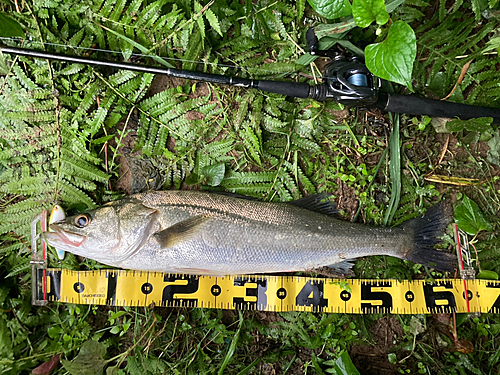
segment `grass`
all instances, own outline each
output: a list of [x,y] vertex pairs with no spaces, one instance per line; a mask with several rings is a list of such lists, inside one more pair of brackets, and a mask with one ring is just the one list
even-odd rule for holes
[[[32,307],[27,226],[34,215],[57,200],[68,210],[78,211],[125,195],[117,186],[148,186],[154,183],[164,188],[194,188],[227,190],[274,201],[287,201],[318,192],[333,192],[345,219],[372,225],[397,225],[415,216],[441,198],[451,199],[458,207],[466,196],[476,202],[489,226],[474,237],[483,269],[500,272],[499,247],[500,174],[495,155],[498,127],[469,124],[452,133],[439,134],[427,118],[393,117],[377,112],[342,109],[338,104],[296,100],[239,89],[55,63],[3,56],[0,63],[9,66],[0,78],[1,111],[0,172],[1,247],[0,252],[0,368],[3,373],[26,373],[60,355],[61,361],[51,373],[169,374],[337,374],[334,362],[348,354],[361,374],[497,374],[500,361],[500,325],[495,315],[485,314],[479,317],[455,316],[404,316],[245,312],[182,308],[136,308],[50,304],[46,307]],[[1,3],[0,9],[21,24],[29,39],[79,47],[78,54],[92,46],[121,52],[109,58],[130,58],[131,47],[124,41],[133,40],[138,52],[163,56],[167,62],[182,68],[194,65],[184,60],[205,61],[197,69],[271,79],[303,80],[313,74],[309,66],[297,67],[307,27],[317,24],[319,19],[304,2],[226,2],[218,0],[208,4],[195,2],[109,1],[94,4],[50,0],[43,3]],[[446,2],[426,1],[401,7],[390,17],[409,21],[430,46],[434,29],[445,40],[460,18],[452,8],[447,19],[433,18],[431,10],[446,8]],[[455,60],[447,61],[440,46],[434,48],[438,56],[421,54],[415,65],[415,88],[419,94],[432,96],[435,82],[453,87],[460,73]],[[357,278],[416,279],[443,276],[437,272],[393,258],[379,256],[357,260],[354,270]],[[483,104],[486,99],[468,86],[475,82],[488,89],[494,80],[485,65],[471,66],[465,82],[471,93],[469,102]],[[466,31],[480,35],[476,50],[458,51],[463,55],[479,52],[493,34],[481,35],[482,29],[498,22],[496,16]],[[67,255],[61,266],[72,269],[101,268],[96,262]],[[349,43],[373,42],[376,27],[351,31]],[[459,184],[435,183],[435,175],[456,177]],[[463,4],[457,7],[466,20],[475,15],[470,5]],[[59,265],[55,254],[50,253],[51,265]],[[68,54],[64,47],[45,46]],[[465,178],[476,179],[480,184],[467,184]],[[149,62],[147,57],[132,57],[142,63]],[[99,24],[113,31],[108,34]]]

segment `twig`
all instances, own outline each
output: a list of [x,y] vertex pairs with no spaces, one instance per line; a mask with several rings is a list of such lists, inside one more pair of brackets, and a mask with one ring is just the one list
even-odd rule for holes
[[443,149],[441,153],[440,157],[436,166],[436,168],[442,163],[442,159],[443,160],[447,150],[449,143],[450,138],[450,134],[447,133],[446,136],[445,145],[444,143]]

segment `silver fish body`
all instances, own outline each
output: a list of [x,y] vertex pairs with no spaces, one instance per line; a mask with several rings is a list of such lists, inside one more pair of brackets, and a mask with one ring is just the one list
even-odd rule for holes
[[[424,264],[435,263],[435,268],[450,270],[454,260],[447,254],[431,247],[439,241],[433,237],[436,232],[442,232],[447,222],[439,212],[401,227],[391,228],[380,228],[347,222],[291,204],[263,202],[236,198],[217,194],[192,191],[159,191],[135,195],[120,201],[109,203],[82,216],[71,217],[62,222],[50,225],[53,232],[45,234],[47,242],[54,247],[116,267],[139,270],[208,275],[221,275],[267,273],[308,270],[331,265],[350,259],[373,255],[388,255],[420,262]],[[422,227],[425,235],[421,238]]]

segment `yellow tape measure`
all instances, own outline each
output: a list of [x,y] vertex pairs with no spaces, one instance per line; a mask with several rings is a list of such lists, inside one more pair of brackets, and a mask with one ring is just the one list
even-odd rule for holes
[[353,279],[349,280],[328,279],[290,276],[233,276],[221,277],[167,274],[148,272],[119,270],[77,271],[62,269],[38,270],[36,281],[36,296],[38,304],[44,304],[51,300],[69,303],[117,306],[145,306],[188,307],[272,311],[302,311],[363,314],[370,313],[422,314],[456,312],[461,313],[473,312],[500,313],[500,281],[476,280],[448,279],[431,282],[426,281],[366,280]]

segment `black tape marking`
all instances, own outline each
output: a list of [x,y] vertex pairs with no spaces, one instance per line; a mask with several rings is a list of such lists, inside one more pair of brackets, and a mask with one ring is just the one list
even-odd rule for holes
[[221,288],[220,286],[215,284],[211,288],[211,294],[215,297],[219,296],[222,292]]
[[393,306],[393,302],[391,294],[389,292],[381,291],[373,292],[371,288],[384,287],[391,287],[393,283],[389,282],[361,282],[361,301],[382,301],[382,305],[375,305],[370,302],[361,302],[361,310],[365,313],[391,313]]
[[147,282],[141,285],[141,291],[144,295],[148,295],[148,294],[152,293],[153,289],[154,288],[152,284],[148,282]]
[[282,287],[277,290],[277,298],[281,300],[285,299],[287,295],[287,292],[285,288]]
[[[46,270],[46,279],[47,295],[46,297],[48,301],[61,301],[61,270]],[[43,269],[37,269],[36,280],[36,287],[37,300],[44,300],[43,285]]]
[[246,288],[246,297],[257,297],[257,301],[253,302],[245,301],[245,298],[237,297],[233,297],[233,305],[236,309],[247,310],[264,310],[267,306],[267,297],[266,293],[267,289],[267,280],[263,278],[259,277],[236,277],[234,280],[234,286],[244,286],[248,283],[253,283],[257,284],[257,288]]
[[314,312],[319,312],[326,307],[328,307],[328,299],[324,299],[324,282],[319,280],[309,280],[298,294],[296,298],[296,305],[301,306],[312,306]]
[[346,302],[350,300],[352,296],[352,295],[349,291],[345,290],[342,290],[340,294],[340,297],[342,301]]
[[79,294],[83,293],[84,289],[85,291],[85,286],[84,284],[80,282],[75,282],[73,286],[74,291]]
[[164,306],[177,307],[198,307],[198,298],[192,298],[174,299],[175,294],[193,294],[198,290],[199,286],[199,277],[195,275],[181,275],[177,276],[165,275],[164,278],[164,282],[174,282],[177,280],[187,280],[189,284],[185,285],[169,285],[164,287],[162,295],[162,303]]
[[[473,298],[473,293],[469,290],[467,290],[467,296],[469,301],[471,301]],[[465,292],[465,290],[462,294],[462,296],[464,300],[466,299]]]
[[[488,313],[499,313],[500,311],[500,293],[499,295],[494,303],[488,311]],[[500,289],[500,283],[496,282],[487,282],[486,286],[487,288]]]
[[112,306],[114,306],[116,302],[116,294],[117,282],[118,276],[116,272],[106,272],[106,277],[108,280],[106,299],[106,304]]
[[[427,310],[431,313],[435,314],[440,313],[450,313],[456,311],[456,304],[455,297],[452,291],[453,289],[453,285],[451,281],[438,281],[434,283],[424,283],[423,288]],[[451,291],[434,291],[434,287],[444,287]],[[438,300],[445,300],[448,302],[447,305],[437,305],[436,302]]]
[[405,294],[405,300],[410,303],[414,302],[415,298],[415,296],[413,292],[411,291],[407,291]]

